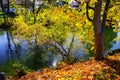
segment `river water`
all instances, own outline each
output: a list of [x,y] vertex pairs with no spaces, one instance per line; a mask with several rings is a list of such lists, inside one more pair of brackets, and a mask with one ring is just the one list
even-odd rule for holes
[[[9,33],[7,35],[7,31],[0,30],[0,64],[1,64],[7,61],[8,60],[15,58],[18,58],[20,56],[24,56],[24,54],[22,54],[28,52],[28,50],[27,43],[23,41],[23,42],[20,43],[22,44],[18,45],[22,47],[19,49],[19,53],[16,53],[16,44],[13,43],[12,38]],[[16,40],[17,42],[17,39]]]
[[6,36],[5,32],[1,32],[0,35],[0,63],[2,63],[7,59],[8,49]]
[[[118,49],[119,48],[120,50],[120,32],[117,32],[116,42],[114,43],[113,44],[113,45],[110,50]],[[120,31],[120,28],[119,29]]]
[[[11,36],[9,32],[7,35],[7,31],[1,30],[0,31],[0,64],[2,64],[6,62],[7,60],[14,59],[25,56],[26,55],[30,53],[34,53],[28,48],[28,43],[25,41],[21,41],[17,39],[16,39],[12,36]],[[48,65],[52,66],[56,66],[56,63],[62,60],[62,56],[57,54],[57,55],[51,53],[51,52],[47,52],[49,53],[45,56],[48,56],[43,58],[43,62],[47,63],[46,62],[46,60],[49,64]],[[71,52],[76,54],[72,54],[76,57],[79,56],[79,58],[82,58],[86,56],[85,52],[81,49],[79,48],[77,48],[75,49]],[[118,37],[117,40],[110,49],[111,50],[120,48],[120,41]],[[74,41],[77,42],[75,45],[79,45],[81,43],[78,43],[80,42]],[[69,38],[67,39],[68,43],[70,42]],[[117,36],[119,36],[120,32],[119,33],[118,31]],[[17,43],[21,43],[20,44],[16,46]],[[17,53],[16,51],[17,49]],[[65,48],[65,45],[64,46]]]
[[[27,41],[21,41],[15,38],[13,37],[15,36],[11,36],[9,32],[7,34],[7,31],[1,30],[0,31],[0,64],[2,64],[9,60],[14,59],[16,59],[24,56],[29,54],[33,54],[35,52],[32,52],[32,50],[28,48],[28,45]],[[59,54],[55,55],[57,54],[51,54],[53,53],[49,52],[45,55],[43,56],[45,56],[42,61],[46,63],[47,61],[49,67],[50,66],[56,66],[56,64],[60,61],[62,61],[62,56]],[[76,54],[71,54],[76,57],[80,56],[78,57],[81,58],[82,58],[86,56],[87,55],[83,53],[85,52],[81,49],[79,48],[75,48],[77,49],[71,50],[73,51],[71,52]],[[69,44],[70,40],[70,39],[68,38],[67,40]],[[75,45],[78,45],[78,43],[80,44],[79,42],[75,41],[76,42],[77,42]],[[63,46],[66,47],[66,45]],[[18,44],[19,42],[19,46]]]

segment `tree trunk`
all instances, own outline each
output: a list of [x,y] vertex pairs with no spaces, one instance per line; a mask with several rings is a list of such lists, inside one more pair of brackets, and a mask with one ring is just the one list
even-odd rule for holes
[[[89,6],[89,4],[90,0],[88,0],[86,3],[86,15],[87,19],[93,23],[94,28],[95,42],[95,58],[96,60],[100,60],[104,58],[103,56],[104,54],[103,55],[104,51],[104,44],[103,44],[104,42],[103,38],[104,28],[106,25],[105,25],[107,17],[109,7],[110,3],[110,0],[106,0],[106,3],[104,9],[103,14],[101,17],[102,10],[101,12],[102,6],[102,0],[97,0],[96,4],[95,2],[95,7],[93,7]],[[90,9],[94,10],[94,14],[93,19],[90,18],[88,10]]]
[[0,4],[2,9],[3,19],[4,17],[4,23],[6,23],[6,19],[4,11],[5,11],[4,8],[3,4],[3,0],[0,0]]
[[35,0],[33,0],[33,15],[35,12]]
[[93,22],[94,28],[95,42],[95,58],[96,60],[100,60],[103,59],[103,34],[102,30],[101,17],[101,12],[102,4],[102,0],[98,0],[98,1],[99,2],[95,3],[94,14]]
[[7,0],[7,12],[9,12],[10,11],[9,0]]
[[36,18],[35,7],[35,0],[33,0],[33,8],[34,20],[34,24],[36,22]]

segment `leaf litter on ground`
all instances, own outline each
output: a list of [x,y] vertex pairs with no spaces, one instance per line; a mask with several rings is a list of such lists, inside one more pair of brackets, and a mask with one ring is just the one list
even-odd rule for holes
[[92,57],[89,61],[83,62],[78,62],[68,66],[65,66],[59,70],[52,70],[48,68],[45,69],[41,72],[33,72],[22,77],[21,78],[20,80],[120,80],[120,53],[118,53],[118,54],[110,56],[109,55],[106,59],[99,61],[97,61],[93,58]]

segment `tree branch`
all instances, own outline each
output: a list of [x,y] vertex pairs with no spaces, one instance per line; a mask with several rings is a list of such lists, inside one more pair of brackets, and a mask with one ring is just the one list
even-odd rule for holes
[[53,46],[56,50],[56,51],[62,55],[63,60],[64,62],[64,58],[65,54],[61,51],[61,49],[57,47],[57,46],[50,43],[46,43],[49,45]]
[[[54,40],[55,44],[53,43],[48,42],[50,43],[47,44],[52,46],[59,51],[61,55],[66,56],[67,56],[67,52],[66,51],[62,45],[59,44],[61,43],[59,43],[55,41]],[[60,47],[60,48],[57,46],[58,44]],[[57,44],[57,45],[56,46],[56,44]],[[62,50],[61,51],[61,49],[62,49]]]
[[[88,8],[94,10],[94,7],[91,7],[91,6],[87,5]],[[88,3],[87,3],[88,4]]]
[[73,35],[70,45],[69,49],[68,47],[69,51],[68,49],[68,55],[69,55],[72,49],[72,48],[74,41],[74,35]]
[[102,31],[103,33],[104,29],[107,17],[108,9],[110,4],[110,0],[107,0],[106,3],[103,16],[102,25]]
[[74,59],[72,62],[73,63],[77,62],[78,58],[79,60],[80,55],[75,58]]
[[63,45],[58,42],[54,41],[56,43],[60,46],[65,53],[64,55],[67,56],[68,55],[67,52],[63,46]]
[[90,8],[91,9],[95,9],[93,8],[88,5],[89,3],[90,2],[86,2],[86,15],[88,20],[92,22],[94,21],[90,18],[88,10]]

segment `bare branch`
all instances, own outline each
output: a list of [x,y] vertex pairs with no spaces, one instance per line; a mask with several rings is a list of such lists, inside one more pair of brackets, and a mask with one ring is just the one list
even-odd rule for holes
[[74,35],[73,35],[70,45],[68,49],[70,49],[68,51],[68,55],[69,55],[72,49],[74,41]]
[[55,41],[55,43],[57,43],[62,49],[65,53],[64,55],[67,56],[67,52],[63,46],[63,45],[58,42]]
[[72,62],[73,63],[77,62],[78,58],[79,60],[80,55],[75,58],[74,59]]
[[50,43],[45,43],[52,46],[56,49],[56,51],[62,55],[63,60],[64,62],[64,56],[65,56],[63,52],[62,52],[60,48],[57,47],[57,46]]
[[[63,46],[59,43],[55,41],[53,41],[54,43],[51,43],[50,42],[46,44],[53,46],[55,49],[57,49],[60,53],[62,56],[67,56],[67,53]],[[54,43],[56,43],[54,44]],[[58,45],[58,46],[57,46]]]

